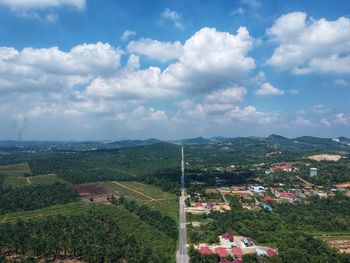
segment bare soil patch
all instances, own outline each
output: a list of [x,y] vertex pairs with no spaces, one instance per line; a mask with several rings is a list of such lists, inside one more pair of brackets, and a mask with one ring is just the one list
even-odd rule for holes
[[72,188],[73,189],[78,192],[79,196],[86,202],[101,203],[109,203],[110,198],[113,194],[113,192],[99,184],[95,183],[89,183],[85,184],[73,185]]
[[322,154],[318,155],[313,155],[308,157],[308,159],[316,161],[337,161],[341,159],[342,157],[341,155],[331,154]]

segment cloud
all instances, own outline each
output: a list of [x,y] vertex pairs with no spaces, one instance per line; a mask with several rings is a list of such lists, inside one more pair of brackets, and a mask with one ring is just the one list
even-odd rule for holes
[[344,113],[337,113],[335,116],[334,121],[335,123],[343,125],[349,125],[350,123],[350,116],[349,116]]
[[165,62],[169,60],[177,59],[181,56],[183,52],[183,48],[182,44],[178,41],[172,43],[170,42],[161,42],[157,40],[153,40],[148,38],[143,38],[137,41],[132,41],[128,44],[127,48],[128,52],[143,55],[153,59],[156,59],[162,62]]
[[270,84],[270,83],[266,82],[262,84],[261,84],[260,88],[255,92],[255,95],[260,96],[277,95],[284,95],[284,91],[274,87]]
[[121,38],[122,41],[126,41],[130,38],[129,37],[136,35],[136,32],[128,30],[124,31],[124,32]]
[[311,108],[313,109],[311,109],[313,113],[319,114],[323,114],[327,113],[331,111],[331,109],[323,105],[316,105]]
[[238,8],[234,10],[230,13],[231,16],[242,15],[245,13],[245,9],[241,7]]
[[60,91],[78,84],[85,83],[95,76],[101,76],[110,74],[120,67],[120,59],[121,51],[107,44],[99,42],[95,44],[86,44],[75,46],[68,52],[61,51],[56,47],[45,49],[24,48],[20,51],[14,48],[4,47],[0,47],[0,90],[3,92],[17,92],[15,91],[29,92],[41,90],[53,90]]
[[164,80],[169,84],[177,87],[180,89],[190,90],[194,92],[201,92],[230,86],[246,78],[248,74],[255,66],[255,60],[247,55],[253,44],[253,39],[246,28],[242,27],[237,30],[237,34],[233,35],[227,32],[220,32],[213,28],[209,28],[205,27],[198,31],[190,38],[186,41],[183,47],[183,53],[178,62],[171,64],[164,70],[163,75]]
[[339,86],[346,86],[350,84],[346,81],[342,79],[336,79],[332,82],[335,82],[333,83]]
[[309,120],[303,117],[299,116],[297,116],[294,122],[295,122],[295,124],[303,126],[313,126],[314,124]]
[[271,65],[279,69],[286,70],[290,70],[295,74],[309,74],[314,72],[321,73],[350,74],[350,19],[345,17],[341,17],[333,21],[329,21],[323,18],[318,20],[312,19],[307,19],[307,14],[302,12],[294,12],[279,17],[275,22],[272,27],[267,30],[267,34],[279,44],[272,56],[267,62]]
[[292,95],[296,95],[300,93],[301,92],[297,89],[289,89],[291,90],[287,90],[286,92]]
[[180,29],[184,29],[184,26],[182,22],[182,18],[181,14],[180,14],[175,11],[171,10],[168,8],[166,8],[162,13],[161,15],[163,19],[171,22],[176,28]]
[[247,6],[254,10],[258,9],[258,7],[259,9],[261,5],[260,1],[256,0],[241,0],[241,2],[242,4]]
[[0,0],[0,4],[8,7],[16,11],[23,11],[34,10],[50,8],[54,8],[64,6],[70,6],[79,10],[80,10],[84,9],[86,4],[85,0]]
[[232,87],[230,88],[222,89],[215,91],[205,97],[209,101],[210,101],[222,103],[230,103],[238,101],[241,101],[245,96],[247,92],[247,90],[243,87]]

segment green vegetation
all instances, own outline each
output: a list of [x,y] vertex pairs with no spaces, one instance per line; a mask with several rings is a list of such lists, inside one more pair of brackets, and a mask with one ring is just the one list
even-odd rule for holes
[[45,185],[43,186],[39,185],[35,186],[12,189],[11,188],[2,190],[0,188],[0,214],[17,211],[24,210],[31,210],[46,207],[51,205],[60,204],[64,204],[76,200],[78,197],[77,193],[76,193],[63,184],[56,183],[52,185]]
[[178,236],[178,233],[176,221],[171,218],[168,216],[164,216],[158,211],[153,210],[150,208],[144,205],[139,205],[134,201],[130,201],[130,202],[126,200],[122,197],[120,201],[120,202],[129,212],[134,213],[139,216],[140,219],[150,225],[158,228],[162,231],[166,233],[169,237],[175,240],[177,240]]
[[[157,230],[157,227],[152,227],[140,220],[137,216],[130,213],[122,207],[89,205],[87,209],[91,212],[72,216],[62,216],[42,218],[41,220],[19,221],[11,223],[0,224],[0,250],[2,255],[10,255],[15,254],[27,261],[34,257],[51,261],[54,259],[66,259],[70,258],[83,260],[87,262],[121,262],[125,261],[130,262],[173,262],[176,242],[161,231]],[[79,204],[66,205],[67,208],[72,209]]]
[[[46,220],[31,222],[19,222],[15,224],[4,224],[0,225],[0,247],[2,252],[19,254],[28,257],[38,256],[48,260],[58,258],[64,254],[64,257],[69,257],[79,258],[88,262],[112,262],[123,261],[139,263],[140,262],[169,262],[169,256],[162,251],[154,251],[150,245],[142,243],[139,237],[124,231],[113,218],[97,213],[92,213],[75,217],[59,217]],[[15,237],[12,233],[16,233]]]
[[211,220],[211,224],[204,224],[198,229],[192,227],[190,235],[192,243],[197,243],[201,241],[211,242],[217,238],[221,233],[232,230],[236,233],[253,238],[257,243],[270,245],[278,248],[280,257],[283,262],[344,262],[341,256],[337,256],[334,250],[329,247],[323,242],[315,238],[309,233],[318,232],[349,232],[350,228],[350,198],[342,195],[337,195],[336,197],[327,199],[311,198],[304,202],[293,204],[286,203],[274,206],[273,212],[262,211],[250,211],[240,208],[236,205],[232,211],[225,213],[213,213],[207,217]]
[[135,182],[106,182],[102,184],[112,190],[116,191],[128,200],[134,200],[138,204],[145,205],[155,210],[159,210],[163,215],[170,217],[178,223],[178,197],[174,194],[162,191],[159,188],[152,185]]
[[78,202],[73,202],[61,205],[55,205],[39,209],[27,211],[23,211],[8,213],[0,215],[0,223],[14,223],[19,220],[24,221],[33,220],[37,220],[45,218],[51,216],[59,216],[57,215],[66,216],[78,216],[87,212],[90,211],[91,206],[87,205],[80,201],[76,201]]

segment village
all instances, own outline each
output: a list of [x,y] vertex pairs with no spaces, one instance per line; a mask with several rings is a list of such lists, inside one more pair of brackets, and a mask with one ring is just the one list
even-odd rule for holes
[[[349,184],[337,184],[332,188],[328,188],[317,186],[294,174],[298,171],[298,166],[292,162],[273,163],[267,170],[265,164],[259,164],[253,165],[251,169],[261,171],[266,177],[275,173],[292,174],[299,184],[291,187],[281,183],[268,184],[258,178],[257,183],[247,184],[240,184],[230,185],[218,175],[215,179],[215,186],[204,187],[206,185],[198,181],[191,183],[197,186],[202,186],[204,190],[201,192],[192,192],[187,195],[185,211],[190,214],[195,215],[207,215],[213,212],[223,213],[234,210],[230,205],[230,201],[235,200],[239,200],[242,204],[242,208],[253,211],[264,210],[268,212],[272,212],[275,204],[288,203],[296,203],[306,198],[314,196],[322,198],[334,197],[339,191],[350,197]],[[249,237],[237,235],[231,231],[223,233],[218,237],[219,242],[211,243],[202,243],[194,244],[194,248],[202,255],[211,255],[215,254],[219,256],[222,263],[241,263],[244,255],[253,254],[260,256],[272,257],[278,255],[278,250],[275,248],[255,244],[253,240]],[[307,157],[311,160],[320,161],[337,161],[342,157],[323,154]],[[219,173],[230,172],[235,172],[235,166],[231,165],[225,168],[216,166],[215,170]],[[308,167],[309,178],[314,177],[318,175],[318,169],[315,167]],[[194,227],[199,227],[201,223],[194,221],[189,223]]]

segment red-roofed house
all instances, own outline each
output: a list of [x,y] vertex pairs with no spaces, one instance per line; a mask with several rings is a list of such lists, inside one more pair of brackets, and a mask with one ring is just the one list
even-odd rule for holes
[[280,197],[286,199],[291,199],[292,198],[288,193],[284,192],[279,192]]
[[223,234],[222,237],[229,240],[229,241],[233,242],[234,241],[234,237],[232,233],[228,232],[227,232]]
[[274,250],[270,249],[267,249],[266,252],[267,256],[270,257],[277,256],[277,254]]
[[243,253],[241,249],[238,247],[234,247],[233,249],[232,247],[232,252],[234,257],[237,258],[241,258],[243,257]]
[[264,201],[275,201],[275,198],[274,198],[270,196],[265,196],[264,199]]
[[215,250],[216,254],[217,254],[221,257],[227,257],[228,255],[228,254],[225,248],[221,247],[217,247]]
[[196,206],[194,207],[202,207],[202,203],[198,202],[197,201],[194,205]]
[[199,253],[203,255],[211,255],[212,253],[211,249],[210,249],[207,247],[202,247],[199,249]]

